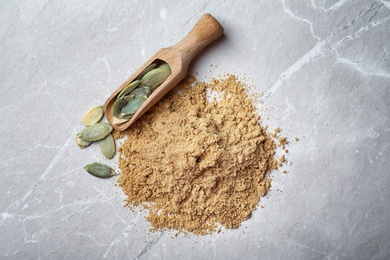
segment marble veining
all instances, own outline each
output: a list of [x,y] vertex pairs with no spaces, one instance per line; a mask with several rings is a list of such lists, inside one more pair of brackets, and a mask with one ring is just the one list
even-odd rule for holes
[[[390,0],[354,0],[198,1],[136,1],[9,0],[0,2],[0,172],[1,176],[0,221],[0,259],[387,259],[390,255],[389,157],[390,143],[389,103],[390,99]],[[289,173],[274,172],[271,190],[251,217],[235,230],[223,229],[221,233],[202,237],[177,235],[174,231],[150,232],[142,210],[124,207],[124,195],[114,179],[106,180],[96,179],[83,172],[83,166],[93,161],[105,161],[95,144],[84,150],[78,149],[74,142],[75,134],[81,130],[81,117],[88,108],[101,103],[149,57],[160,48],[175,44],[190,30],[200,16],[208,12],[213,14],[225,28],[224,36],[204,50],[192,63],[188,71],[203,81],[227,73],[237,74],[254,87],[255,92],[264,94],[257,104],[264,123],[272,129],[279,126],[290,140],[288,159],[292,164],[284,167]],[[117,167],[117,156],[107,164]]]

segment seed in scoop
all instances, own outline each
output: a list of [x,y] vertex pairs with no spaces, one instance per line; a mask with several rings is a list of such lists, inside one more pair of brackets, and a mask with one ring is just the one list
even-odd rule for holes
[[137,79],[142,79],[142,77],[150,71],[154,69],[155,67],[156,69],[157,64],[155,63],[153,63],[151,64],[144,69],[144,71],[140,73],[137,77]]
[[145,74],[145,75],[141,80],[141,82],[142,84],[150,86],[150,87],[152,91],[162,83],[170,76],[171,72],[163,68],[156,68]]
[[117,99],[121,99],[122,97],[126,95],[132,91],[138,86],[139,82],[139,80],[136,80],[132,82],[127,86],[118,94]]

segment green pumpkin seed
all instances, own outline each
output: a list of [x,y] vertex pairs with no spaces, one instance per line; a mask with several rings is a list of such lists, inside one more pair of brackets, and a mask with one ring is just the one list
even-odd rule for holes
[[86,112],[83,117],[82,120],[83,125],[88,126],[98,123],[102,118],[104,114],[104,112],[102,106],[97,106],[93,107]]
[[[131,92],[130,95],[132,95],[133,99],[138,97],[141,96],[146,96],[148,97],[151,93],[151,88],[148,86],[140,86],[138,87]],[[128,102],[132,100],[127,100]]]
[[107,159],[111,159],[114,157],[116,149],[115,148],[115,142],[111,134],[110,134],[103,139],[99,141],[99,147],[102,153]]
[[155,67],[156,69],[157,64],[155,63],[153,63],[151,64],[144,69],[143,72],[142,72],[138,75],[136,79],[142,79],[142,77],[150,71],[154,69]]
[[123,100],[127,103],[126,104],[130,101],[134,99],[135,97],[132,93],[131,91],[131,93],[121,98]]
[[122,124],[129,121],[131,117],[131,116],[128,118],[121,118],[113,117],[112,124],[117,125]]
[[157,68],[159,68],[167,70],[170,72],[171,72],[171,68],[170,67],[167,63],[164,63]]
[[114,103],[113,102],[112,110],[112,114],[115,118],[116,117],[119,115],[123,108],[127,103],[127,101],[122,98],[120,99],[116,99]]
[[156,68],[146,74],[145,75],[141,80],[141,83],[144,85],[150,86],[150,87],[152,91],[162,83],[170,76],[171,72],[163,68]]
[[96,177],[101,178],[109,178],[115,175],[116,174],[114,170],[110,167],[104,164],[96,162],[94,162],[94,163],[86,165],[84,168],[87,172]]
[[80,132],[79,137],[85,141],[98,141],[110,134],[113,129],[111,125],[106,123],[98,123],[93,125],[92,125],[85,128]]
[[127,104],[122,110],[118,118],[124,119],[122,118],[130,118],[142,105],[147,98],[147,96],[138,96],[131,101],[127,103]]
[[[125,96],[124,96],[120,99],[124,104],[122,108],[123,110],[123,108],[128,102],[132,101],[135,97],[134,93],[137,93],[135,94],[139,95],[143,93],[145,94],[149,93],[145,90],[142,89],[145,87],[141,87],[141,90],[140,87],[138,87],[129,94]],[[121,112],[120,110],[119,113]],[[118,116],[117,114],[116,116]]]
[[86,141],[80,138],[79,134],[77,134],[76,137],[76,144],[81,148],[85,148],[89,146],[92,142]]
[[118,117],[118,119],[123,120],[129,121],[132,117],[134,114],[129,114],[121,113]]
[[138,85],[140,81],[138,80],[136,80],[132,82],[128,85],[118,94],[117,99],[119,99],[126,95],[136,88]]

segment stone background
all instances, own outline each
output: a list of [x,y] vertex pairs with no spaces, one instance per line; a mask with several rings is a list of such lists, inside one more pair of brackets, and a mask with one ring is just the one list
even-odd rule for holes
[[[390,177],[389,173],[390,125],[389,116],[390,90],[390,1],[356,0],[177,1],[65,0],[11,0],[0,2],[0,250],[0,259],[328,259],[388,259],[390,255]],[[204,12],[216,17],[226,30],[224,36],[204,50],[191,64],[189,74],[198,73],[198,79],[205,80],[227,73],[239,75],[258,93],[265,93],[258,107],[270,129],[280,126],[291,141],[288,158],[292,165],[284,167],[289,173],[273,172],[273,188],[261,202],[266,208],[260,208],[237,230],[223,229],[221,233],[203,237],[175,235],[173,231],[151,233],[143,213],[123,207],[124,196],[115,179],[103,180],[91,177],[83,171],[83,166],[93,161],[104,161],[97,146],[80,151],[74,142],[75,134],[82,129],[80,120],[85,111],[95,105],[100,104],[145,61],[159,49],[173,45],[185,36]],[[116,167],[116,159],[108,163]]]

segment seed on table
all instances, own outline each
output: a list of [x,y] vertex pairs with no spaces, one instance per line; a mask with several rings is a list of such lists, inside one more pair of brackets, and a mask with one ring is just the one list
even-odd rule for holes
[[115,142],[112,135],[110,134],[107,136],[99,141],[99,147],[103,155],[108,159],[112,159],[114,156],[116,151],[115,146]]
[[79,134],[77,134],[76,137],[76,143],[79,147],[83,149],[84,148],[88,147],[92,142],[88,141],[86,141],[80,138]]
[[98,123],[102,118],[104,114],[104,112],[102,106],[97,106],[93,107],[86,112],[83,117],[82,120],[83,125],[88,126]]
[[89,164],[84,167],[85,170],[92,175],[99,178],[109,178],[115,175],[116,174],[114,170],[110,167],[109,166],[98,162],[94,162],[94,163]]
[[85,128],[79,133],[79,137],[85,141],[98,141],[110,134],[113,129],[113,128],[110,124],[104,123],[99,123],[92,125]]

